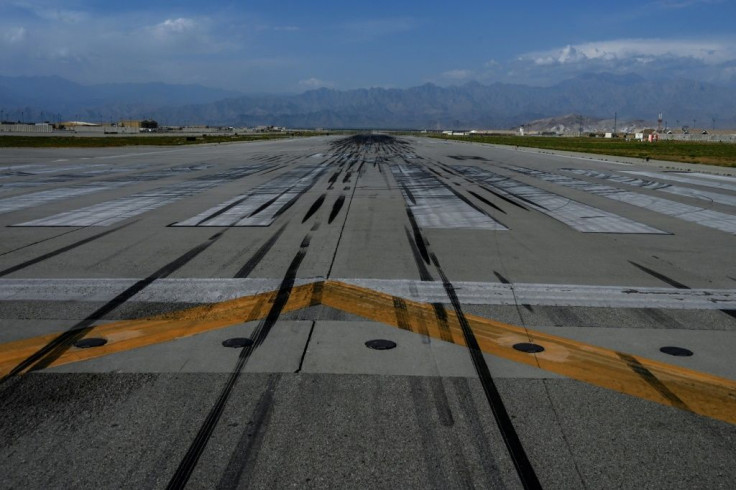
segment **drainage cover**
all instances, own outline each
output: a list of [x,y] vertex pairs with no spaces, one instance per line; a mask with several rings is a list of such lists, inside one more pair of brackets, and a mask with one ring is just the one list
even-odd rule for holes
[[674,356],[692,356],[693,352],[687,349],[679,347],[671,346],[667,346],[660,348],[661,352]]
[[253,340],[249,338],[239,337],[234,338],[230,338],[222,342],[223,347],[240,348],[249,346],[253,344]]
[[540,345],[532,343],[518,343],[512,346],[515,349],[527,353],[538,353],[546,350]]
[[108,339],[100,338],[84,338],[74,343],[74,346],[78,348],[89,348],[98,347],[106,344]]
[[365,345],[369,348],[377,350],[387,350],[395,348],[397,344],[392,341],[384,339],[377,339],[371,340],[366,342]]

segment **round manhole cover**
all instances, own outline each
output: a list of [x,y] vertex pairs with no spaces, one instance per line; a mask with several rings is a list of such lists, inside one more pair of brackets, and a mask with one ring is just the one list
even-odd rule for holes
[[107,339],[101,338],[84,338],[74,343],[74,346],[78,348],[88,348],[99,347],[107,343]]
[[249,346],[253,344],[253,341],[249,338],[239,337],[234,338],[230,338],[222,342],[223,347],[237,348],[241,348]]
[[688,349],[674,346],[667,346],[660,348],[660,352],[674,356],[692,356],[693,352]]
[[538,353],[546,350],[540,345],[532,343],[518,343],[514,345],[513,344],[513,348],[519,351],[527,353]]
[[383,339],[377,339],[371,340],[366,342],[365,345],[369,348],[377,350],[387,350],[395,348],[398,345],[394,342],[389,340]]

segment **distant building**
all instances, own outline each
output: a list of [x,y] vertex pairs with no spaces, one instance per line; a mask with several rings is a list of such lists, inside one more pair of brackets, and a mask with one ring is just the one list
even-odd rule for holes
[[53,125],[46,123],[24,124],[26,123],[7,123],[3,122],[0,126],[0,132],[37,133],[49,133],[53,131]]
[[99,124],[81,121],[66,121],[64,122],[58,123],[59,128],[60,127],[70,128],[81,127],[95,127],[100,126]]
[[125,127],[129,128],[140,129],[142,126],[143,121],[141,120],[122,120],[118,122],[118,127]]

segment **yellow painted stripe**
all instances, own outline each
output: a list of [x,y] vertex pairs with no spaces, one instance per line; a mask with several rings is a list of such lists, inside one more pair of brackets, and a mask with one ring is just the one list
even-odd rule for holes
[[[731,380],[535,331],[472,315],[465,315],[483,352],[536,367],[595,385],[736,424],[736,382]],[[89,335],[108,339],[107,345],[92,349],[70,348],[51,365],[59,365],[103,356],[109,354],[172,340],[263,318],[267,313],[276,296],[275,291],[138,320],[119,321],[95,327]],[[372,320],[464,346],[464,339],[457,317],[450,311],[440,319],[432,305],[410,301],[375,291],[334,281],[326,281],[295,287],[283,311],[294,311],[310,306],[321,304]],[[0,345],[0,375],[5,375],[22,361],[59,335],[53,334]],[[544,346],[545,352],[531,355],[513,349],[513,344],[531,341]]]
[[[119,321],[94,327],[86,336],[107,338],[107,343],[101,347],[82,349],[72,347],[50,365],[55,366],[95,358],[119,352],[190,336],[209,331],[264,318],[276,297],[277,292],[270,292],[209,305],[201,306],[143,319]],[[20,363],[59,335],[53,334],[21,340],[0,345],[0,376],[4,376]],[[285,312],[298,310],[311,305],[315,283],[293,288],[288,301],[284,308]]]
[[[536,367],[595,385],[736,424],[736,382],[728,379],[595,346],[471,315],[465,315],[483,352]],[[322,304],[384,323],[399,327],[392,296],[351,285],[327,281],[323,293]],[[413,332],[426,334],[434,338],[451,340],[442,332],[442,323],[437,317],[431,305],[404,300],[406,311],[405,324]],[[454,313],[448,312],[447,324],[453,344],[465,345],[459,322]],[[512,349],[514,344],[531,341],[544,347],[546,351],[533,355]]]

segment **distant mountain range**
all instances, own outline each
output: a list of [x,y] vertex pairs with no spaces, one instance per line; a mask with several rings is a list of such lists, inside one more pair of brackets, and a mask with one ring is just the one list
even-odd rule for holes
[[25,120],[40,119],[42,110],[47,119],[79,119],[91,121],[111,121],[130,118],[153,118],[165,124],[201,124],[243,126],[273,125],[297,128],[388,128],[403,129],[510,128],[542,119],[573,113],[600,119],[612,119],[616,113],[620,122],[642,120],[656,127],[657,114],[662,112],[670,127],[685,125],[710,128],[714,119],[717,127],[736,127],[736,100],[734,88],[688,80],[652,81],[633,75],[604,74],[583,75],[549,87],[538,87],[499,83],[488,85],[471,82],[461,86],[442,87],[430,84],[404,89],[374,88],[342,91],[322,88],[297,95],[246,95],[194,85],[174,85],[158,83],[135,84],[125,83],[85,86],[56,77],[0,77],[0,107],[7,118],[18,118],[18,112],[23,111]]
[[175,107],[187,104],[205,104],[228,98],[242,96],[241,93],[204,87],[199,85],[179,85],[160,83],[115,83],[92,85],[82,85],[56,76],[44,77],[10,77],[0,76],[0,107],[4,112],[6,118],[19,119],[19,112],[23,111],[25,120],[39,120],[42,110],[49,120],[59,116],[65,120],[77,117],[93,121],[100,121],[146,117],[150,113],[165,107]]

